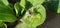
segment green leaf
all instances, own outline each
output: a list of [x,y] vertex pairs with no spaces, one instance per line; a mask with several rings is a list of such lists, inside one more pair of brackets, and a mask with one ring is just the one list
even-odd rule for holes
[[46,0],[26,0],[32,3],[30,4],[34,4],[32,5],[35,6],[39,4],[41,4]]
[[24,8],[23,7],[18,4],[20,3],[16,3],[14,6],[16,12],[16,16],[22,15],[20,14],[23,12]]
[[7,25],[1,21],[0,22],[0,28],[7,28]]
[[0,5],[8,6],[12,8],[13,8],[13,5],[8,2],[8,0],[0,0]]
[[60,0],[59,3],[57,13],[60,13]]
[[[17,15],[21,16],[19,15],[24,14],[22,13],[32,7],[32,4],[26,0],[25,1],[24,3],[23,0],[21,0],[21,3],[16,3],[14,6],[16,12],[16,16]],[[23,6],[24,6],[24,7],[23,8]]]
[[0,27],[2,25],[2,21],[0,21]]
[[23,23],[19,23],[18,26],[17,24],[15,28],[37,28],[35,27],[30,27],[27,25]]
[[1,26],[1,28],[7,28],[7,25],[3,23]]
[[9,0],[0,0],[0,3],[4,3],[2,4],[7,5],[9,4],[8,1]]
[[14,22],[16,20],[16,16],[14,14],[13,9],[8,6],[2,5],[0,5],[0,21],[9,22]]
[[25,23],[29,26],[35,27],[39,25],[43,24],[43,22],[44,22],[46,17],[46,13],[45,8],[41,5],[37,5],[28,10],[24,16],[21,20],[21,21]]
[[24,9],[25,7],[25,3],[26,5],[25,0],[21,0],[21,2],[19,3]]

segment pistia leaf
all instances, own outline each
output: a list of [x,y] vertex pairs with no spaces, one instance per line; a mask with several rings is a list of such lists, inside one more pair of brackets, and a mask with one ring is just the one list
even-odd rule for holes
[[21,0],[21,2],[19,2],[15,3],[14,7],[16,12],[16,15],[19,16],[21,15],[25,8],[25,0]]
[[16,3],[14,6],[16,13],[17,16],[18,14],[18,12],[20,8],[19,5],[20,7],[19,3]]
[[17,24],[15,28],[37,28],[35,27],[31,27],[27,25],[24,23],[19,23],[18,26]]
[[[14,6],[16,13],[17,16],[20,16],[23,12],[25,8],[25,6],[24,5],[22,6],[22,5],[20,5],[19,3],[17,3]],[[24,7],[23,6],[24,6]]]
[[32,3],[30,4],[34,4],[32,5],[35,6],[39,4],[41,4],[46,0],[26,0]]
[[8,5],[8,3],[9,5],[8,0],[0,0],[2,2],[0,3],[4,3],[1,5],[5,4],[3,5]]
[[59,3],[57,13],[60,13],[60,0],[59,1]]
[[25,23],[29,26],[35,27],[42,24],[44,21],[46,16],[46,12],[44,7],[42,5],[38,5],[36,6],[35,6],[28,10],[24,16],[21,20],[21,21]]
[[0,28],[7,28],[7,25],[1,21],[0,22]]
[[27,0],[21,0],[21,2],[19,3],[24,9],[25,7],[25,3],[26,5],[25,1]]
[[22,14],[27,10],[32,7],[32,5],[29,1],[25,0],[21,0],[20,4],[18,1],[14,6],[16,13],[16,14],[20,16]]
[[13,9],[9,7],[4,5],[0,5],[0,21],[11,22],[15,21],[16,19],[15,15],[14,14]]
[[7,28],[7,25],[3,23],[0,27],[3,28]]
[[0,22],[0,26],[1,26],[3,22],[1,20]]

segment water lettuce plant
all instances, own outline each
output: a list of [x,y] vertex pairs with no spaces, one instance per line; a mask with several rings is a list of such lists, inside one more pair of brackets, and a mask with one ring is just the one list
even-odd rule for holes
[[[44,7],[42,4],[44,2],[44,0],[20,0],[20,2],[12,2],[12,3],[7,0],[0,0],[0,26],[1,28],[9,28],[8,25],[14,26],[13,28],[36,28],[36,26],[43,24],[43,22],[45,21],[45,18],[46,18],[46,11]],[[9,22],[8,25],[7,24],[6,22]],[[16,26],[14,26],[15,24]],[[12,0],[9,0],[12,1]],[[10,23],[12,23],[10,24]],[[12,24],[14,24],[12,25]],[[16,0],[17,1],[17,0]]]
[[[0,0],[0,28],[35,28],[40,25],[43,24],[46,18],[46,9],[47,9],[51,11],[56,13],[60,13],[60,0],[46,0],[48,1],[42,0]],[[47,6],[44,6],[45,5]]]

